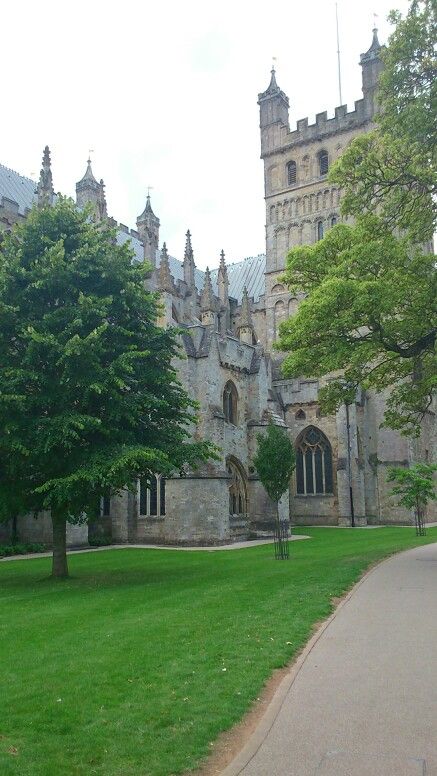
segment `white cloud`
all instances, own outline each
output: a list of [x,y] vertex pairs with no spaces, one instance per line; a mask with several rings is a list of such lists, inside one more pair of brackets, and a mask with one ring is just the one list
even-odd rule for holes
[[[175,256],[183,255],[185,229],[191,228],[196,261],[200,267],[217,265],[222,246],[231,262],[264,251],[263,167],[259,157],[259,126],[257,94],[267,88],[272,57],[277,56],[277,80],[290,99],[290,122],[326,109],[331,116],[338,101],[334,1],[310,0],[306,3],[278,0],[269,7],[244,0],[223,0],[219,5],[192,0],[155,3],[126,0],[123,4],[78,0],[71,4],[42,0],[38,4],[27,0],[18,4],[7,4],[2,10],[3,109],[1,162],[26,175],[38,176],[42,148],[47,142],[51,148],[55,188],[74,195],[74,184],[84,173],[88,151],[92,147],[94,175],[105,180],[109,211],[116,219],[132,226],[144,206],[147,186],[152,186],[152,206],[161,220],[161,237]],[[342,57],[343,100],[351,106],[361,95],[360,53],[370,46],[374,10],[379,14],[380,41],[385,40],[390,30],[385,18],[392,5],[391,0],[338,1]],[[397,4],[404,12],[408,3],[403,0]]]

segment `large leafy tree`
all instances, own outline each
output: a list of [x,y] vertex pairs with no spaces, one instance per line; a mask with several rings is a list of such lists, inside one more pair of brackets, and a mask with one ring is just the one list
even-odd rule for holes
[[357,216],[377,209],[381,217],[390,228],[399,228],[417,242],[426,242],[432,239],[436,224],[437,96],[437,63],[435,47],[437,36],[437,0],[413,0],[405,17],[394,11],[389,17],[395,28],[386,46],[380,51],[384,66],[380,77],[378,95],[379,109],[374,130],[355,139],[330,171],[330,180],[343,187],[342,213]]
[[138,477],[150,477],[153,471],[168,473],[186,463],[192,465],[208,457],[213,449],[207,442],[191,441],[194,406],[177,378],[172,362],[178,352],[176,332],[157,327],[158,299],[145,288],[146,266],[133,262],[130,247],[116,245],[115,233],[105,222],[96,227],[85,212],[78,211],[72,202],[61,198],[55,206],[32,210],[26,222],[4,238],[0,250],[0,519],[6,520],[15,514],[51,510],[54,542],[53,576],[67,576],[66,522],[78,523],[99,515],[101,495],[132,485]]
[[435,225],[437,68],[435,54],[436,0],[413,0],[405,18],[395,11],[390,16],[395,28],[387,46],[381,52],[384,64],[378,91],[379,112],[374,130],[355,139],[330,171],[330,179],[342,188],[342,213],[356,218],[356,226],[337,225],[317,244],[294,249],[289,254],[285,277],[292,291],[307,294],[296,316],[282,326],[279,348],[290,352],[284,363],[285,375],[332,376],[319,395],[325,410],[332,411],[343,401],[351,401],[359,384],[378,390],[391,389],[384,422],[404,433],[419,433],[420,420],[430,406],[435,389],[436,291],[435,257],[431,255],[429,245]]
[[436,383],[435,344],[437,328],[437,281],[434,256],[412,249],[407,239],[396,238],[379,218],[368,216],[360,219],[354,227],[340,224],[331,229],[323,240],[313,245],[299,247],[290,252],[285,277],[292,293],[304,292],[306,297],[301,303],[295,316],[281,325],[279,348],[289,352],[282,365],[285,376],[331,376],[319,393],[322,405],[326,412],[333,411],[340,403],[353,400],[358,385],[380,391],[391,388],[385,420],[387,424],[406,433],[418,433],[420,421],[431,403]]

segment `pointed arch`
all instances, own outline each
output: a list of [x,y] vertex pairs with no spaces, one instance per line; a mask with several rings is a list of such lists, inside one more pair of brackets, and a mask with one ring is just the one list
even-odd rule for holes
[[275,340],[279,332],[279,327],[280,323],[286,319],[286,307],[284,301],[279,300],[275,303],[274,310],[274,332]]
[[226,458],[226,466],[227,472],[230,478],[229,491],[229,514],[232,516],[246,516],[248,510],[247,487],[247,477],[243,466],[237,458],[231,455]]
[[228,380],[225,385],[223,391],[223,410],[225,421],[233,425],[238,425],[238,393],[235,385],[232,380]]
[[309,426],[301,432],[296,441],[296,493],[300,496],[333,494],[333,481],[332,449],[328,439],[322,431],[314,426]]
[[165,490],[166,480],[162,475],[156,474],[152,474],[147,478],[141,478],[138,482],[139,515],[142,517],[163,517],[165,514]]

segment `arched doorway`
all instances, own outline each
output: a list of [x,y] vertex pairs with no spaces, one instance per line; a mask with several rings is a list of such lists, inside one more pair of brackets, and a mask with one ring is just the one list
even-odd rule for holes
[[226,466],[230,479],[228,487],[229,491],[229,512],[230,516],[239,517],[246,517],[248,508],[247,499],[247,493],[246,476],[243,465],[234,456],[229,456],[226,460]]

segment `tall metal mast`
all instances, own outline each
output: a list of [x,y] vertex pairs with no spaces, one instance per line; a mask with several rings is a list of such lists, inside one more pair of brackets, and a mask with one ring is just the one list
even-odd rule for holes
[[339,104],[342,105],[342,100],[341,79],[341,75],[340,52],[339,33],[338,16],[338,4],[336,1],[335,5],[336,15],[336,24],[337,44],[337,48],[338,70],[338,75],[339,97],[340,101]]

